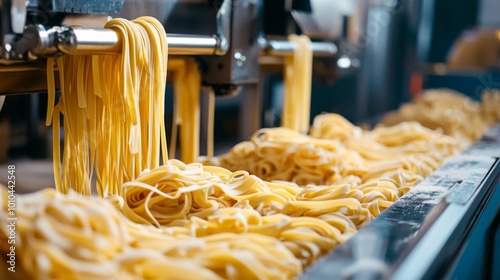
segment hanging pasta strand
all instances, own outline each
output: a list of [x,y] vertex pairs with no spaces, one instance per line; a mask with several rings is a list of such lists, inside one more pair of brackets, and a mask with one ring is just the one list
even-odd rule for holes
[[295,50],[293,55],[285,58],[284,71],[284,83],[285,89],[283,102],[282,121],[281,126],[287,128],[298,131],[302,133],[307,133],[309,128],[310,112],[311,85],[312,73],[312,52],[309,38],[304,35],[298,36],[294,34],[289,36],[288,40],[295,44]]
[[170,68],[173,73],[174,102],[175,102],[171,135],[170,156],[174,159],[176,152],[178,134],[180,128],[180,140],[181,152],[180,159],[187,163],[195,162],[199,156],[200,120],[200,98],[201,76],[196,61],[191,58],[173,59]]
[[208,113],[207,120],[207,159],[209,162],[213,160],[214,154],[214,136],[215,114],[215,94],[213,91],[209,91],[208,94],[208,106],[207,115]]
[[[55,119],[59,118],[59,113],[64,115],[64,146],[62,158],[62,168],[55,162],[56,187],[66,194],[70,188],[82,194],[91,194],[93,188],[91,180],[95,171],[97,180],[96,184],[97,192],[102,196],[121,193],[121,184],[138,176],[143,170],[157,167],[160,163],[160,154],[164,163],[168,160],[164,122],[164,98],[168,52],[166,41],[166,34],[161,24],[148,16],[131,21],[115,19],[108,22],[105,27],[112,29],[120,36],[122,44],[122,55],[68,56],[58,59],[61,87],[61,95],[54,114],[54,137],[60,136]],[[59,157],[58,147],[54,144],[54,156],[56,162]],[[49,62],[49,78],[53,79],[53,68]],[[54,86],[49,79],[49,91],[53,91]],[[73,93],[77,93],[75,99]]]

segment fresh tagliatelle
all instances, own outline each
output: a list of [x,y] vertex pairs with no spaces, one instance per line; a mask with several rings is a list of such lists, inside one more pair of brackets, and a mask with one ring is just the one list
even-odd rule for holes
[[[275,228],[284,231],[304,228],[305,224],[300,222],[293,224],[287,217],[283,223],[278,219],[265,222],[249,218],[251,225],[246,228],[233,221],[234,231],[225,231],[226,222],[217,232],[202,232],[206,228],[193,219],[192,224],[159,229],[154,227],[135,224],[127,219],[109,202],[100,198],[78,195],[71,190],[67,196],[48,189],[32,194],[19,196],[17,202],[17,241],[16,245],[17,261],[22,264],[23,270],[29,279],[238,279],[288,279],[302,272],[302,265],[294,256],[286,242],[280,242],[276,236],[259,234],[259,229],[271,231]],[[238,215],[251,217],[253,213],[245,214],[249,210],[233,208],[232,212],[221,212],[218,218],[225,221],[238,220]],[[7,190],[1,187],[0,216],[4,222],[7,218]],[[0,236],[5,239],[5,227],[1,227]]]
[[[96,188],[99,195],[120,194],[122,183],[136,177],[145,169],[157,167],[160,163],[160,150],[165,163],[168,159],[164,121],[164,97],[168,58],[166,36],[163,26],[155,19],[150,17],[142,17],[133,21],[114,19],[108,22],[105,27],[114,30],[120,38],[123,52],[119,55],[98,55],[64,56],[57,59],[57,66],[59,71],[61,95],[50,117],[52,111],[50,102],[47,119],[53,118],[54,166],[56,189],[66,194],[70,189],[82,194],[92,194],[92,177],[95,173],[97,180]],[[64,150],[61,158],[59,143],[59,129],[60,115],[64,116],[63,122],[64,132]],[[48,74],[49,86],[53,85],[53,73]],[[55,91],[49,87],[49,102]],[[52,61],[48,60],[49,73],[52,68]]]
[[[352,125],[346,127],[343,133],[339,133],[339,125],[345,125],[345,119],[333,113],[317,116],[311,129],[311,136],[307,136],[285,128],[261,129],[254,134],[251,141],[243,142],[237,145],[227,154],[219,157],[220,165],[231,170],[243,169],[265,180],[281,180],[294,182],[305,187],[307,184],[326,185],[334,183],[348,176],[358,176],[363,183],[386,174],[390,177],[393,172],[411,174],[420,178],[428,175],[437,168],[445,157],[452,155],[460,149],[461,144],[450,137],[446,136],[423,127],[417,123],[406,123],[390,128],[381,127],[369,132],[363,132]],[[328,124],[335,131],[327,132],[325,127],[319,127]],[[325,133],[326,137],[335,137],[331,139],[321,139],[321,133]]]

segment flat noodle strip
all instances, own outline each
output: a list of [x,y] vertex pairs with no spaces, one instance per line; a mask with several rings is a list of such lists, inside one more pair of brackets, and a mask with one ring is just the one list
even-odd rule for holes
[[208,118],[207,131],[207,161],[211,161],[214,156],[214,133],[215,111],[215,95],[213,91],[208,92],[208,113],[207,120]]
[[299,36],[292,34],[288,38],[296,47],[293,56],[285,57],[284,72],[284,79],[285,91],[284,96],[281,126],[287,128],[298,131],[306,134],[309,128],[310,112],[311,85],[312,73],[312,51],[310,45],[310,40],[304,35]]
[[54,64],[55,62],[53,58],[48,58],[47,61],[47,84],[48,92],[47,109],[46,124],[47,126],[51,125],[53,116],[54,105],[55,101],[55,90],[54,69]]
[[173,73],[174,102],[175,102],[171,135],[170,153],[170,157],[175,158],[178,133],[180,127],[181,157],[182,161],[189,163],[195,162],[199,155],[200,121],[200,95],[201,76],[199,72],[198,67],[194,59],[190,58],[172,60],[169,68]]
[[181,153],[181,158],[183,162],[190,163],[195,162],[199,155],[200,121],[200,93],[201,77],[196,62],[192,59],[186,59],[184,67],[174,74],[174,91],[176,106],[178,106],[179,114],[182,120],[180,125]]

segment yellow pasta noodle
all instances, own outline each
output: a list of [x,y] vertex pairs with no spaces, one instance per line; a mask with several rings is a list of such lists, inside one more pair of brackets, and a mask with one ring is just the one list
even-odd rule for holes
[[200,93],[201,77],[196,62],[191,58],[186,58],[181,60],[177,59],[172,62],[173,66],[168,67],[174,71],[173,83],[174,87],[174,99],[175,103],[174,110],[174,120],[170,154],[172,158],[175,157],[175,152],[177,132],[177,126],[180,126],[181,158],[182,162],[190,163],[195,162],[199,155],[200,121]]
[[288,39],[295,44],[295,50],[293,55],[285,58],[284,71],[284,81],[285,89],[282,116],[282,127],[292,129],[306,134],[309,128],[310,112],[311,85],[312,73],[312,52],[309,38],[304,35],[298,36],[292,33]]

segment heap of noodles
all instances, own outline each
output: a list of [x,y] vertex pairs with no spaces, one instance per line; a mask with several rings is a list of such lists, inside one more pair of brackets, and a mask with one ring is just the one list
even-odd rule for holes
[[237,145],[227,154],[219,157],[219,164],[230,170],[236,170],[243,169],[265,180],[283,180],[293,182],[303,186],[310,184],[321,185],[328,185],[349,176],[354,176],[362,183],[372,182],[379,179],[395,178],[401,195],[423,178],[439,167],[443,160],[459,151],[464,145],[450,137],[423,127],[417,123],[403,123],[393,127],[379,127],[371,131],[362,131],[359,127],[355,127],[339,115],[333,114],[326,114],[315,117],[310,136],[303,135],[297,132],[283,128],[263,129],[256,132],[250,141],[243,142]]
[[382,123],[389,126],[408,121],[416,121],[428,128],[441,130],[445,134],[468,141],[476,140],[483,135],[488,128],[500,119],[500,91],[487,90],[482,93],[480,102],[475,102],[469,98],[457,92],[446,89],[429,90],[419,96],[411,103],[403,105],[398,111],[387,114],[382,120]]
[[[16,248],[17,262],[22,264],[26,278],[33,279],[263,279],[289,279],[302,271],[301,263],[293,254],[285,242],[281,242],[276,236],[260,234],[256,229],[260,223],[267,223],[268,230],[280,230],[284,234],[307,227],[307,223],[284,218],[267,221],[250,219],[249,228],[239,231],[226,231],[222,228],[216,232],[203,232],[203,226],[193,219],[193,226],[161,228],[137,225],[129,221],[109,202],[100,198],[80,196],[71,191],[66,196],[49,189],[33,194],[20,196],[17,202],[18,213]],[[251,216],[253,213],[246,214],[244,209],[239,209],[232,212],[221,212],[217,218],[231,222],[236,225],[237,211],[242,211],[242,217]],[[0,202],[0,217],[5,221],[7,217],[7,192],[3,188]],[[12,279],[21,271],[18,267],[16,273],[10,274],[8,279]],[[195,231],[196,227],[200,228],[198,235]]]
[[[462,142],[414,122],[364,132],[336,114],[323,115],[316,118],[309,137],[285,128],[259,130],[250,141],[238,145],[227,155],[220,158],[220,163],[229,169],[195,163],[188,164],[168,158],[164,122],[164,96],[168,56],[166,33],[161,24],[152,18],[143,17],[132,21],[114,19],[105,25],[119,34],[122,50],[120,55],[65,56],[48,61],[49,104],[46,123],[54,125],[54,139],[59,139],[61,115],[63,116],[64,146],[61,156],[58,140],[54,147],[54,165],[56,189],[17,197],[17,233],[15,241],[19,264],[27,278],[46,279],[289,279],[298,275],[315,260],[346,240],[439,166],[444,159],[463,148]],[[3,186],[0,199],[0,239],[9,237],[8,229],[4,224],[9,216],[7,192]],[[55,107],[54,68],[59,70],[61,95]],[[177,123],[190,123],[186,108],[182,108]],[[178,64],[190,69],[195,66],[191,60]],[[189,124],[184,139],[196,132]],[[186,71],[177,80],[189,81]],[[0,251],[8,252],[8,248],[1,242]],[[186,156],[193,158],[196,150]]]
[[[463,149],[474,140],[480,137],[489,127],[500,119],[500,114],[496,108],[500,107],[500,92],[486,91],[483,95],[481,102],[475,102],[463,95],[447,90],[430,90],[411,103],[404,105],[399,111],[389,114],[382,124],[369,132],[353,125],[341,116],[336,114],[324,114],[316,117],[308,135],[284,128],[261,129],[254,134],[250,141],[243,142],[235,146],[226,154],[221,156],[214,162],[221,166],[230,170],[238,170],[243,169],[265,180],[283,180],[297,183],[303,187],[309,184],[324,185],[331,184],[347,176],[354,176],[363,183],[392,179],[398,188],[400,196],[440,166],[445,159]],[[395,126],[385,126],[393,122]]]

